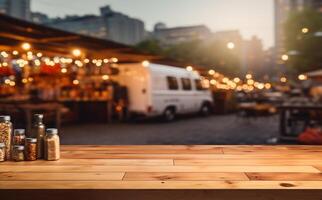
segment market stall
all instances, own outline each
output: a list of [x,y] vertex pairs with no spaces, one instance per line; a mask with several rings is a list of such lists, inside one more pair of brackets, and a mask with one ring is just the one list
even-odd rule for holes
[[[119,95],[122,88],[114,79],[114,75],[118,73],[117,66],[119,62],[141,62],[144,60],[163,60],[156,56],[146,55],[138,53],[128,46],[109,41],[89,37],[34,24],[9,17],[4,15],[0,15],[0,105],[0,113],[13,115],[14,121],[21,121],[21,115],[27,116],[23,119],[28,124],[28,116],[39,110],[44,111],[45,115],[50,116],[49,109],[25,109],[27,104],[29,108],[34,108],[37,106],[31,104],[44,104],[43,107],[50,104],[59,105],[59,114],[54,114],[52,120],[57,123],[61,121],[84,121],[88,120],[107,121],[111,121],[121,98],[126,98]],[[94,119],[91,115],[96,110],[102,111]],[[63,119],[57,118],[57,116],[63,116]]]

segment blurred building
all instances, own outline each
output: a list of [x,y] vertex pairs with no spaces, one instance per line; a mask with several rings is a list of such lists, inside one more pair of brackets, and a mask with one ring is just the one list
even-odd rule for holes
[[144,22],[138,19],[132,18],[128,16],[118,12],[113,11],[108,5],[104,7],[100,8],[100,15],[74,16],[68,16],[62,19],[61,18],[53,20],[45,25],[68,31],[82,34],[109,40],[129,45],[134,45],[144,40],[145,38],[145,27]]
[[263,49],[263,45],[261,40],[258,37],[254,36],[252,38],[248,40],[244,40],[242,46],[242,67],[244,70],[244,72],[251,72],[258,76],[262,76],[265,72],[266,71],[264,67],[265,53]]
[[4,14],[17,18],[25,20],[30,20],[31,16],[30,5],[30,0],[0,0],[0,13]]
[[163,44],[169,45],[174,44],[176,44],[189,41],[198,40],[204,40],[209,39],[210,35],[211,37],[211,32],[209,28],[203,25],[191,26],[180,27],[176,27],[168,28],[165,24],[161,23],[157,23],[154,28],[153,37],[158,40]]
[[275,54],[275,60],[277,65],[283,65],[283,63],[281,59],[282,55],[283,55],[287,53],[284,45],[285,38],[284,31],[284,24],[287,19],[290,12],[295,11],[299,11],[306,7],[310,7],[317,10],[322,12],[322,0],[275,0]]

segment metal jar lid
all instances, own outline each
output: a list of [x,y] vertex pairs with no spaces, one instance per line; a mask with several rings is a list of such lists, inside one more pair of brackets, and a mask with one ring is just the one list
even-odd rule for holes
[[58,133],[58,129],[54,128],[50,128],[46,129],[46,134],[49,135],[57,135]]
[[15,129],[14,131],[14,135],[25,135],[25,129]]
[[4,148],[5,146],[5,144],[4,143],[0,143],[0,148]]
[[2,115],[1,117],[0,115],[0,122],[7,122],[11,120],[11,117],[10,116],[6,116]]
[[37,138],[27,138],[24,140],[28,143],[37,143]]
[[16,151],[17,150],[23,151],[25,148],[25,147],[20,145],[16,145],[13,147]]

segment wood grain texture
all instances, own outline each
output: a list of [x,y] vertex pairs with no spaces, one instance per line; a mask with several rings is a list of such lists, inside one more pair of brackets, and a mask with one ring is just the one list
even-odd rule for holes
[[249,180],[245,173],[208,173],[183,173],[181,172],[177,173],[163,172],[165,173],[157,172],[140,172],[142,173],[136,172],[127,172],[124,177],[123,180],[128,181],[178,181],[218,181],[222,180],[233,181]]
[[76,146],[61,146],[61,161],[48,161],[40,160],[33,162],[8,162],[0,163],[0,189],[140,189],[158,189],[162,190],[169,189],[245,189],[283,189],[322,189],[322,148],[318,146],[244,146],[240,145],[234,146],[212,145],[200,146],[193,145],[187,146],[160,145],[146,146],[98,146],[94,145]]

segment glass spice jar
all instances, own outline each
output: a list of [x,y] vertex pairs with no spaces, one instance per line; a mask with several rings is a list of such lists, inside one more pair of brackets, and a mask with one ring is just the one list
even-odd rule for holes
[[11,139],[12,131],[12,123],[9,121],[11,120],[10,116],[0,116],[0,143],[4,143],[5,147],[5,160],[10,160],[11,154],[11,143],[12,137]]
[[53,128],[46,130],[46,134],[44,142],[45,142],[45,159],[50,161],[59,160],[60,158],[60,140],[58,134],[58,130]]
[[35,138],[26,138],[25,143],[25,160],[29,161],[33,161],[37,159],[37,139]]
[[5,160],[5,144],[4,143],[0,143],[0,162],[4,162]]
[[23,158],[25,157],[24,154],[25,147],[20,145],[17,145],[13,147],[13,152],[12,156],[13,160],[17,162],[26,160]]
[[34,123],[32,131],[32,135],[37,138],[37,159],[43,158],[44,156],[44,144],[45,130],[45,126],[43,123],[43,114],[35,114],[34,117]]
[[25,138],[26,138],[25,134],[25,130],[23,129],[15,129],[14,132],[13,140],[13,144],[14,146],[17,145],[24,145],[25,143]]

